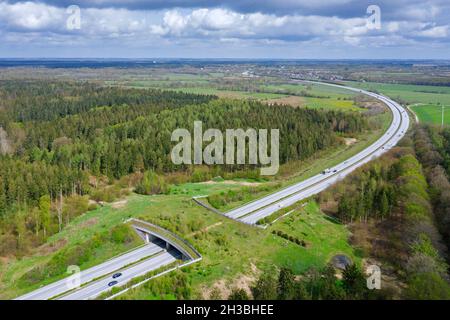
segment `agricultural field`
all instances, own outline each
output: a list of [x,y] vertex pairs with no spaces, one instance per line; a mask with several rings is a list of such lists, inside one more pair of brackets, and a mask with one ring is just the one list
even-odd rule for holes
[[450,124],[447,114],[450,107],[450,87],[438,86],[407,85],[401,84],[390,84],[370,82],[363,83],[361,82],[346,82],[348,85],[361,88],[368,90],[375,90],[401,102],[407,103],[416,114],[421,122],[440,125],[442,118],[442,106],[444,106],[444,124]]
[[[111,86],[119,86],[129,88],[137,88],[144,89],[149,88],[182,92],[186,93],[197,94],[215,95],[223,98],[246,99],[252,99],[261,101],[270,104],[287,104],[296,107],[305,107],[314,109],[359,111],[363,110],[357,106],[354,101],[355,94],[347,90],[329,87],[317,84],[308,84],[294,83],[265,77],[255,80],[236,75],[221,79],[221,74],[209,73],[207,74],[169,74],[163,77],[159,76],[154,76],[147,79],[118,81],[106,81],[105,84]],[[234,89],[239,87],[245,88],[240,90]]]
[[[444,125],[450,125],[450,105],[441,106],[439,105],[434,105],[417,104],[410,106],[412,110],[418,117],[420,122],[435,124],[439,125],[442,124],[442,116],[444,120]],[[444,109],[443,111],[442,113],[442,109]]]

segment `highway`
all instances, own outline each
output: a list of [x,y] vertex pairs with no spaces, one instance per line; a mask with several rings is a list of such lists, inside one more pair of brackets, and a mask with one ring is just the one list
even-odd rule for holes
[[[111,276],[98,280],[86,285],[75,291],[59,297],[57,300],[84,300],[93,299],[102,293],[110,290],[115,286],[120,286],[125,284],[136,277],[144,275],[149,272],[157,269],[165,265],[167,265],[176,261],[178,257],[178,253],[174,250],[172,251],[163,251],[155,256],[134,265],[126,269],[120,270],[121,276],[115,279]],[[117,281],[118,284],[110,285],[112,281]]]
[[253,224],[262,219],[285,207],[289,206],[303,199],[307,198],[324,190],[344,177],[359,167],[373,159],[380,156],[398,143],[406,133],[409,127],[409,116],[405,109],[397,103],[387,97],[374,93],[359,89],[334,84],[320,83],[321,84],[345,89],[368,95],[377,99],[384,103],[391,111],[393,115],[393,119],[389,128],[377,141],[364,150],[332,168],[326,173],[318,174],[308,179],[288,187],[258,200],[254,201],[225,213],[229,217],[248,224]]
[[[137,249],[114,258],[96,266],[80,272],[81,284],[87,283],[104,275],[112,273],[125,267],[130,264],[140,260],[154,255],[163,251],[159,244],[151,243]],[[70,290],[67,284],[67,278],[65,278],[19,297],[15,300],[47,300]]]
[[[381,95],[362,90],[338,85],[321,83],[326,85],[343,88],[371,96],[385,103],[394,116],[389,128],[379,139],[366,149],[337,165],[331,168],[326,173],[318,174],[304,181],[300,182],[260,199],[225,213],[229,217],[248,224],[253,224],[281,209],[320,192],[332,185],[359,167],[382,154],[396,145],[409,129],[409,117],[405,109],[394,101]],[[157,244],[151,243],[81,272],[81,287],[70,292],[67,283],[67,278],[43,287],[17,298],[17,300],[44,300],[55,298],[61,300],[83,300],[92,299],[115,286],[121,286],[134,278],[145,274],[160,267],[174,262],[178,258],[175,251],[167,251]],[[121,277],[113,279],[111,275],[120,271]],[[115,284],[110,283],[117,280]]]

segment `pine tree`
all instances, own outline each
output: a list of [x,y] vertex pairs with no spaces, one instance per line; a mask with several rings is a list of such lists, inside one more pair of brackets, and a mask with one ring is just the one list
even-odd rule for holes
[[295,282],[294,275],[290,269],[286,268],[281,268],[279,275],[278,282],[277,293],[278,291],[278,299],[283,300],[289,300],[293,298],[294,296]]
[[343,273],[343,285],[346,292],[349,298],[356,299],[364,299],[368,289],[367,290],[366,284],[366,280],[363,274],[356,264],[352,264],[347,266]]
[[43,195],[39,200],[39,201],[40,223],[42,227],[44,240],[47,236],[47,232],[49,231],[51,219],[50,214],[50,209],[51,203],[50,196],[46,195]]
[[383,190],[381,195],[380,204],[380,214],[382,219],[383,219],[388,215],[389,211],[389,203],[388,198],[385,191]]

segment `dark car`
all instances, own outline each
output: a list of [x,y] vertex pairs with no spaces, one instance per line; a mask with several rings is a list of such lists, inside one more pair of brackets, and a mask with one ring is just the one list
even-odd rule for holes
[[112,281],[108,283],[108,286],[111,287],[117,284],[119,282],[117,281]]
[[337,172],[336,168],[334,171],[333,169],[333,173],[336,173]]
[[114,279],[119,277],[122,276],[122,273],[116,273],[111,277]]

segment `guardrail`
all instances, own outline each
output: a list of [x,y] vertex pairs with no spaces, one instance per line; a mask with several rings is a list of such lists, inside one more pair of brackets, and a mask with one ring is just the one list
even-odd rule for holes
[[181,265],[179,265],[169,269],[150,277],[139,282],[129,287],[125,288],[125,289],[114,294],[104,299],[107,300],[111,300],[125,293],[130,290],[134,289],[138,287],[155,278],[162,276],[171,272],[175,270],[180,269],[187,266],[202,260],[202,257],[195,259]]

